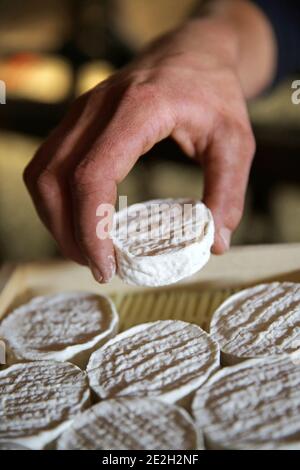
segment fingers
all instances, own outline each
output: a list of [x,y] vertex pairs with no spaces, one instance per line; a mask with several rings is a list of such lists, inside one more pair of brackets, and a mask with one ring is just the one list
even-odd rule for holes
[[[92,180],[92,176],[89,175],[79,179],[75,176],[72,185],[72,193],[74,230],[77,242],[83,255],[87,260],[91,270],[95,278],[98,282],[109,282],[115,273],[116,268],[113,244],[109,236],[110,228],[112,227],[113,209],[115,205],[117,191],[117,187],[115,181],[105,178],[101,181],[101,166],[98,178]],[[97,214],[100,214],[102,207],[110,207],[110,212],[102,214],[108,219],[109,227],[106,233],[106,237],[99,238],[99,234],[98,227],[100,220]],[[87,177],[91,183],[87,183]]]
[[25,183],[28,184],[30,192],[33,185],[34,181],[48,164],[57,160],[54,156],[64,153],[69,152],[69,146],[75,143],[77,135],[74,135],[77,129],[76,125],[82,115],[88,99],[88,94],[85,94],[75,101],[58,127],[55,128],[50,134],[45,142],[41,145],[32,159],[25,169],[24,176]]
[[255,149],[254,139],[249,125],[233,123],[221,127],[214,133],[212,141],[206,152],[203,163],[205,176],[204,203],[211,209],[214,218],[216,231],[213,250],[215,254],[221,254],[229,249],[232,233],[238,225],[242,215],[247,184],[251,165]]
[[71,182],[71,187],[73,206],[73,218],[77,240],[82,252],[89,262],[95,277],[107,281],[111,278],[115,270],[113,246],[110,239],[100,240],[97,235],[97,226],[99,221],[96,215],[99,205],[108,204],[114,206],[117,192],[117,184],[125,178],[139,157],[152,147],[156,143],[171,133],[173,123],[164,105],[148,86],[137,86],[125,93],[116,111],[104,130],[95,141],[74,172]]
[[[125,178],[139,157],[159,141],[170,135],[180,142],[188,143],[182,147],[192,156],[196,152],[194,146],[196,130],[187,133],[175,133],[174,105],[172,111],[157,86],[146,82],[132,85],[116,83],[107,87],[100,88],[80,99],[61,125],[41,148],[25,172],[24,177],[40,216],[57,241],[65,255],[81,263],[88,263],[99,282],[108,282],[115,272],[115,261],[113,245],[109,236],[102,238],[98,234],[99,216],[103,217],[103,207],[110,207],[111,211],[107,214],[108,226],[112,227],[112,218],[117,192],[117,184]],[[205,188],[204,201],[212,211],[216,227],[214,253],[222,253],[229,247],[231,234],[240,220],[243,208],[245,192],[254,149],[254,143],[250,127],[246,124],[227,122],[213,130],[206,116],[205,125],[210,128],[202,135],[213,136],[203,159],[205,174]],[[198,129],[199,121],[193,114],[193,127]],[[205,147],[207,143],[206,137],[200,147]]]
[[69,196],[66,190],[66,186],[59,176],[44,171],[38,178],[33,193],[33,198],[36,209],[41,219],[52,234],[59,246],[62,252],[65,257],[71,259],[80,264],[87,264],[78,246],[74,236],[72,214],[72,208]]

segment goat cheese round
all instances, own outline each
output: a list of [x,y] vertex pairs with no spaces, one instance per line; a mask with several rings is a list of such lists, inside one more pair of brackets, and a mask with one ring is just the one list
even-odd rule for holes
[[72,364],[68,363],[49,361],[38,361],[34,362],[15,364],[0,372],[0,441],[24,446],[33,449],[41,449],[55,440],[59,434],[69,426],[71,421],[75,416],[89,405],[90,395],[86,373]]
[[94,406],[78,416],[58,440],[57,446],[58,450],[194,450],[203,448],[203,442],[201,434],[197,437],[197,431],[191,418],[185,410],[173,405],[167,405],[157,400],[146,398],[121,398],[104,401]]
[[209,335],[198,326],[180,321],[167,320],[138,325],[118,335],[109,341],[101,348],[92,354],[87,369],[90,385],[97,395],[103,399],[125,396],[152,396],[168,403],[188,403],[194,391],[206,381],[209,376],[219,368],[219,349],[217,343],[212,340]]
[[250,358],[266,357],[276,355],[292,353],[300,349],[300,284],[275,282],[268,284],[262,284],[242,291],[232,296],[223,303],[214,314],[210,326],[210,334],[220,344],[222,364],[231,365]]
[[117,332],[118,322],[118,316],[112,302],[105,296],[79,292],[75,293],[64,293],[34,298],[28,303],[16,309],[5,317],[0,326],[0,335],[6,343],[8,351],[8,363],[27,361],[44,360],[69,361],[81,367],[85,367],[91,353]]
[[300,449],[300,355],[295,353],[290,356],[281,356],[270,358],[249,360],[233,367],[224,368],[217,373],[201,388],[196,393],[192,407],[197,426],[203,431],[206,448],[214,449]]
[[123,280],[129,284],[147,286],[162,286],[174,283],[198,272],[209,260],[211,247],[214,241],[214,223],[210,210],[201,202],[188,199],[165,199],[163,200],[152,200],[144,203],[136,204],[122,210],[115,215],[112,237],[114,244],[117,262],[117,273]]

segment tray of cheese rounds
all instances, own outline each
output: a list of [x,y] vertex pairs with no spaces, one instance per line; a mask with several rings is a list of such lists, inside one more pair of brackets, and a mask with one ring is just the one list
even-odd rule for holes
[[[197,227],[197,238],[187,237],[186,243],[178,245],[174,236],[172,242],[147,245],[141,231],[137,240],[131,235],[127,243],[114,239],[118,263],[118,276],[109,285],[99,285],[93,279],[88,269],[65,261],[31,263],[2,269],[2,292],[0,296],[0,346],[6,354],[0,369],[0,449],[121,450],[300,449],[300,272],[296,268],[297,245],[234,248],[222,257],[211,257],[204,269],[204,255],[211,245],[204,237],[210,237],[211,215],[201,206],[202,231]],[[187,277],[187,271],[178,280],[181,262],[184,267],[190,258],[190,248],[193,253],[192,276]],[[170,278],[164,272],[159,283],[159,275],[162,259],[165,267],[174,263],[174,273]],[[202,254],[202,265],[195,258],[193,243]],[[152,265],[156,271],[155,282],[150,282]],[[143,257],[143,276],[138,275],[141,270],[141,260],[135,257]],[[118,214],[119,226],[123,223],[124,214]],[[166,211],[161,211],[158,216],[166,219]],[[137,248],[142,239],[142,251]],[[194,202],[193,208],[202,203]]]

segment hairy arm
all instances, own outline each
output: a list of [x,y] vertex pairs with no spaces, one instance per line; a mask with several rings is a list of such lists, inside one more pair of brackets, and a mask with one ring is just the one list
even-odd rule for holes
[[233,40],[236,44],[236,70],[241,83],[244,95],[247,99],[256,96],[272,83],[275,75],[278,57],[277,45],[273,27],[269,19],[261,8],[254,2],[246,0],[206,0],[198,10],[199,17],[205,17],[214,22],[219,22],[231,30]]

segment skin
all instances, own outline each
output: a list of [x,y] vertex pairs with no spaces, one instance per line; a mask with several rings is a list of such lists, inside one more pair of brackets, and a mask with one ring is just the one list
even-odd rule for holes
[[272,80],[276,64],[276,46],[271,27],[262,13],[247,0],[221,0],[212,3],[206,16],[189,20],[177,30],[155,41],[130,64],[115,75],[76,100],[63,120],[39,149],[24,173],[24,179],[40,217],[55,238],[65,256],[79,263],[89,265],[97,281],[108,282],[115,273],[115,259],[111,239],[99,240],[96,235],[97,218],[96,211],[100,203],[115,204],[118,184],[126,177],[138,159],[156,143],[170,135],[188,156],[198,161],[203,167],[205,179],[204,201],[213,213],[216,227],[214,253],[221,254],[229,248],[231,236],[241,219],[250,167],[255,150],[255,144],[247,112],[246,100],[262,91]]

